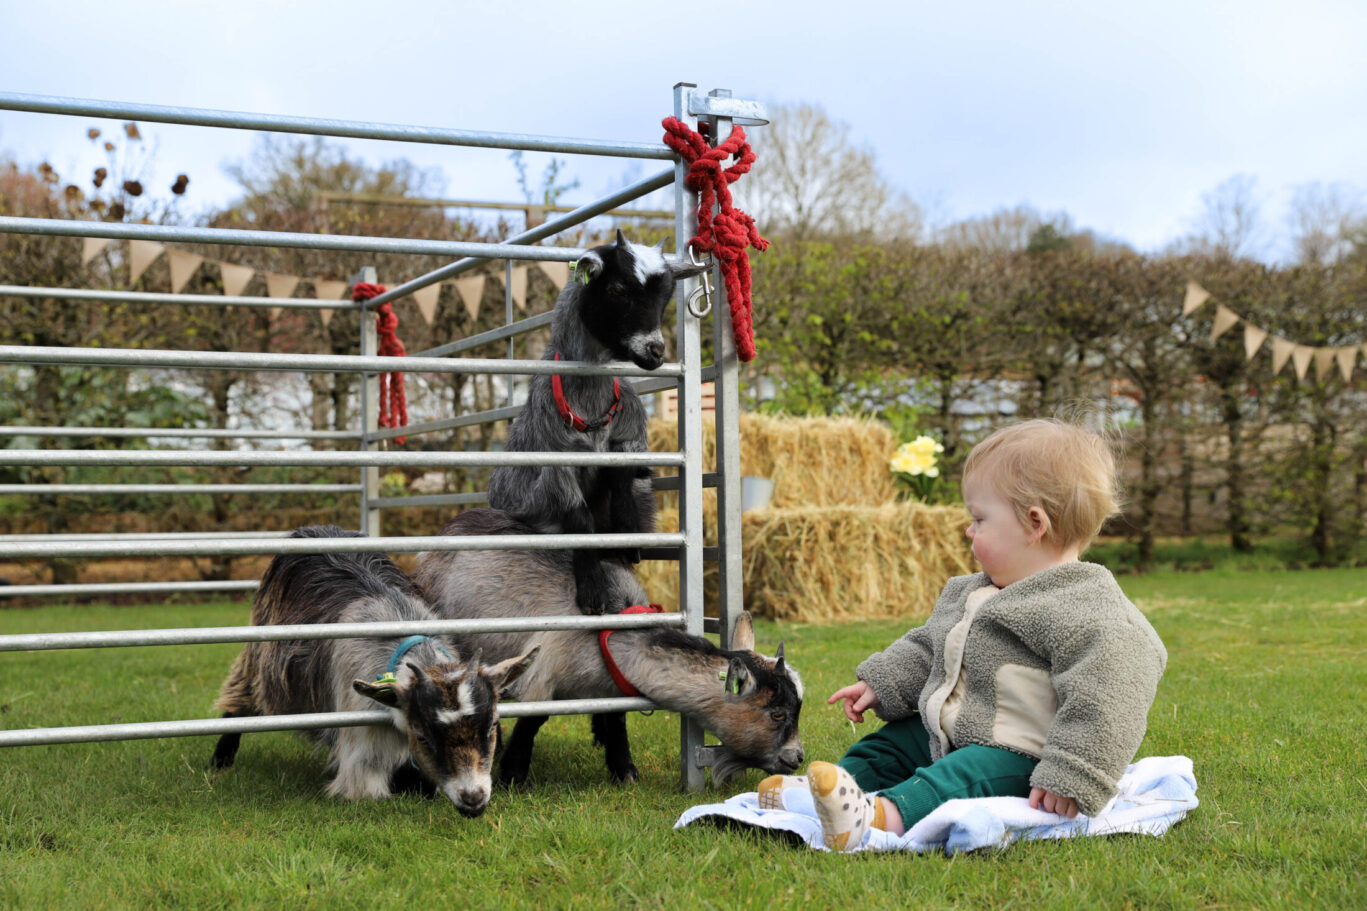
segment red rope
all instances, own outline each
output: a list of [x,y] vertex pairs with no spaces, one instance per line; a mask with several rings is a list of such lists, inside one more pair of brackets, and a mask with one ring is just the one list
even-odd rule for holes
[[[383,427],[392,428],[407,426],[408,422],[403,373],[397,371],[380,374],[380,390],[378,424]],[[398,320],[390,302],[380,304],[376,311],[379,356],[406,357],[406,349],[397,335]],[[383,284],[357,283],[352,288],[353,301],[358,303],[374,298],[387,290]],[[406,441],[406,437],[397,437],[394,442],[402,446]]]
[[[609,673],[620,691],[626,696],[633,697],[642,695],[628,679],[617,664],[608,647],[608,639],[616,630],[603,628],[600,632],[600,649]],[[664,610],[660,604],[653,603],[646,605],[632,605],[622,610],[620,614],[659,613]]]
[[[748,172],[756,158],[741,126],[734,126],[728,139],[713,149],[704,137],[676,118],[668,117],[662,122],[666,132],[663,141],[690,165],[685,185],[699,193],[698,234],[688,242],[700,251],[712,253],[720,262],[731,310],[738,357],[743,363],[755,357],[750,265],[746,247],[751,246],[760,251],[766,250],[770,242],[759,235],[752,217],[733,207],[729,185]],[[723,168],[722,163],[733,156],[737,162],[728,168]],[[718,203],[721,211],[712,213]]]

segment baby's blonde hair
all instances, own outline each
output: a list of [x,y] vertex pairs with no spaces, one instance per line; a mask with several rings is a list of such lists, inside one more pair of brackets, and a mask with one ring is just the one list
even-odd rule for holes
[[1075,545],[1084,551],[1099,532],[1106,519],[1120,512],[1115,460],[1108,442],[1101,435],[1058,419],[1033,419],[997,430],[972,449],[967,458],[963,474],[965,482],[976,475],[995,489],[1014,509],[1023,526],[1030,527],[1029,512],[1033,506],[1042,508],[1050,523],[1043,540],[1060,548]]

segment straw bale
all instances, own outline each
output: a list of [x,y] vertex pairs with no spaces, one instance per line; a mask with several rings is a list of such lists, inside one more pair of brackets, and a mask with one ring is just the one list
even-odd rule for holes
[[[793,621],[828,621],[928,615],[947,578],[975,571],[973,559],[963,531],[969,519],[961,506],[929,506],[915,502],[896,502],[875,506],[831,506],[814,508],[753,510],[742,515],[744,597],[746,609],[757,616]],[[652,600],[673,605],[678,601],[677,564],[671,561],[641,563],[640,574]],[[716,565],[705,565],[704,596],[708,606],[716,604],[718,586]],[[660,529],[678,530],[677,511],[661,510]]]
[[[741,474],[769,478],[775,482],[771,509],[823,507],[842,505],[877,505],[891,502],[897,493],[887,464],[896,448],[896,440],[888,426],[872,419],[845,417],[778,417],[749,413],[739,416]],[[655,451],[677,451],[677,429],[674,421],[652,420],[649,430],[649,448]],[[714,429],[704,421],[703,462],[706,471],[715,471],[716,453]],[[677,505],[677,497],[672,497],[661,504]]]

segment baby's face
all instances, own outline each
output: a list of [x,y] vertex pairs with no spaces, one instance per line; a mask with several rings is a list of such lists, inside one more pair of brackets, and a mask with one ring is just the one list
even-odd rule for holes
[[1011,504],[1000,495],[986,478],[975,476],[965,480],[963,489],[965,502],[972,519],[966,533],[972,544],[973,553],[995,585],[1005,587],[1033,572],[1030,549],[1031,530],[1022,524]]

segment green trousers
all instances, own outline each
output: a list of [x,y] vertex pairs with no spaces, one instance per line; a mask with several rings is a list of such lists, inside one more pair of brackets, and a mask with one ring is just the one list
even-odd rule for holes
[[1027,797],[1031,789],[1029,779],[1038,761],[1003,749],[970,744],[952,751],[937,761],[932,761],[928,733],[918,714],[910,718],[891,722],[856,742],[839,762],[865,791],[876,790],[895,804],[907,829],[945,802],[952,799],[997,796]]

